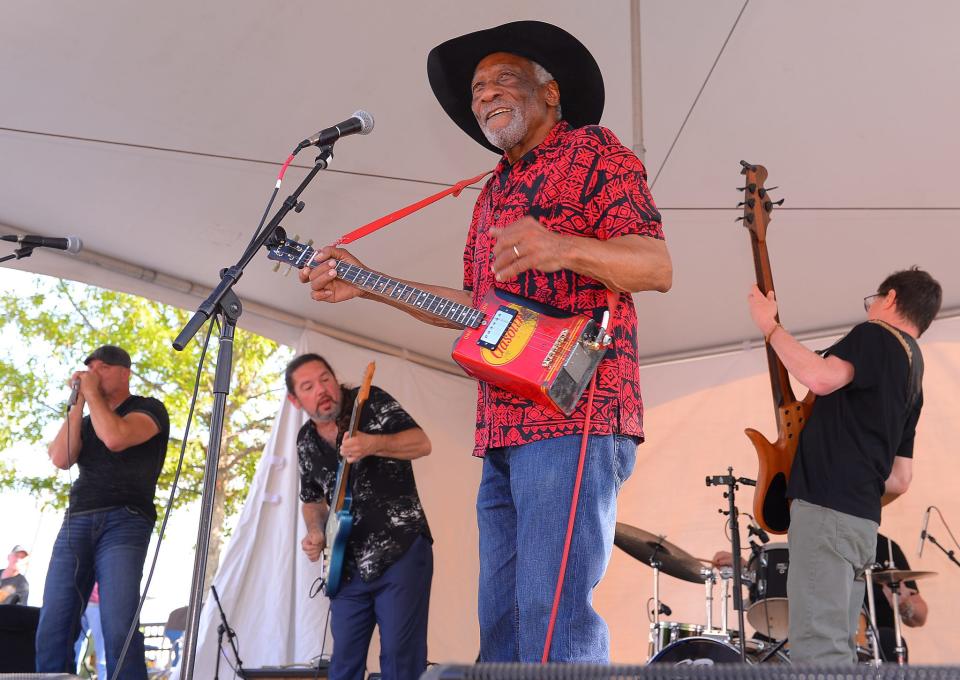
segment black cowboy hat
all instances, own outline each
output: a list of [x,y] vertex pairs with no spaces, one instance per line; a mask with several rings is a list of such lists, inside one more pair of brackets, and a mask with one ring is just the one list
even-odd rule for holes
[[470,84],[477,64],[487,55],[497,52],[507,52],[536,62],[552,74],[559,86],[563,117],[574,128],[599,122],[604,107],[604,88],[602,75],[595,59],[582,43],[566,31],[548,23],[537,21],[517,21],[464,35],[447,41],[432,49],[427,60],[428,78],[435,95],[443,108],[458,126],[480,144],[498,154],[503,152],[486,139],[472,112]]

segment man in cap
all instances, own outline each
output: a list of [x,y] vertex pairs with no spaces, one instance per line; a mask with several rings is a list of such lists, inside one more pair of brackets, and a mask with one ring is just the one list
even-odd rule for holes
[[29,552],[20,544],[14,546],[8,556],[8,566],[0,572],[0,604],[15,605],[27,605],[29,590],[29,584],[23,573],[25,571]]
[[55,543],[45,583],[43,604],[36,638],[37,672],[66,672],[74,670],[74,644],[80,629],[80,616],[96,581],[99,585],[100,604],[108,674],[112,678],[145,680],[146,674],[142,633],[136,632],[118,675],[117,663],[137,607],[143,566],[156,515],[154,500],[156,485],[165,457],[169,435],[169,419],[165,408],[159,400],[130,394],[131,359],[128,353],[119,347],[104,344],[85,359],[86,370],[74,372],[70,382],[77,388],[77,400],[48,450],[52,463],[62,470],[77,465],[79,472],[71,490],[65,519]]
[[[604,87],[599,67],[587,48],[565,30],[539,21],[520,21],[465,35],[443,43],[431,51],[427,62],[430,84],[444,110],[474,141],[503,156],[476,201],[464,253],[463,290],[413,283],[417,287],[467,305],[477,304],[492,287],[562,310],[600,318],[613,291],[613,347],[598,367],[590,434],[571,547],[558,612],[552,611],[578,463],[587,398],[583,397],[570,417],[485,382],[479,382],[474,454],[485,458],[477,505],[480,540],[479,611],[482,661],[541,661],[550,620],[556,621],[548,659],[555,661],[607,662],[610,653],[607,626],[591,605],[592,590],[605,572],[612,548],[617,493],[634,466],[637,445],[643,438],[636,337],[637,319],[631,293],[647,290],[668,291],[672,283],[672,267],[658,213],[646,185],[646,173],[641,161],[608,130],[597,125],[603,109]],[[364,266],[345,249],[326,247],[315,256],[319,266],[301,271],[301,281],[310,281],[314,299],[333,303],[360,296],[392,304],[431,324],[450,327],[449,322],[386,297],[364,292],[336,277],[336,259]]]

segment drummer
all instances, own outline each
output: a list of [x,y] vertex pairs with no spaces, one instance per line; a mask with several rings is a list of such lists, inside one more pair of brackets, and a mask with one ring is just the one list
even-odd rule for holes
[[[875,583],[873,585],[878,630],[882,659],[889,661],[896,661],[896,642],[893,609],[893,593],[888,586]],[[926,622],[928,611],[928,605],[920,593],[915,581],[906,581],[901,587],[899,608],[902,624],[908,627],[922,627]],[[910,564],[898,543],[878,533],[876,556],[876,563],[885,569],[910,570]],[[733,567],[732,553],[728,551],[718,551],[712,558],[711,563],[716,568]],[[760,633],[755,633],[754,637],[768,639]],[[740,566],[745,569],[748,563],[743,559]],[[865,593],[864,608],[868,608],[868,601]]]

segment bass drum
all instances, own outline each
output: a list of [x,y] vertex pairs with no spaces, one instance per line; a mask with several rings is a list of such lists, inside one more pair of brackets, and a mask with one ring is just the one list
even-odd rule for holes
[[[739,647],[728,642],[706,637],[691,637],[672,643],[651,658],[648,663],[665,663],[675,665],[688,665],[701,666],[741,662]],[[768,655],[774,645],[755,640],[747,640],[746,658],[748,664],[757,664]],[[781,650],[777,650],[764,662],[780,664],[790,663],[787,655]]]

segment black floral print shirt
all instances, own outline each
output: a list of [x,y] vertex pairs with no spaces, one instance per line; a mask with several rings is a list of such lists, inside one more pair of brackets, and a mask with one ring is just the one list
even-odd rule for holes
[[[367,456],[351,466],[350,482],[354,523],[347,544],[346,567],[347,579],[356,573],[366,582],[373,581],[402,556],[420,534],[433,541],[418,494],[411,462],[376,456]],[[300,430],[297,440],[298,461],[301,481],[300,498],[304,503],[332,502],[340,458],[338,451],[343,434],[348,427],[350,414],[358,389],[344,388],[342,412],[338,421],[339,431],[336,449],[318,434],[312,422],[307,422]],[[373,386],[361,412],[359,431],[369,434],[392,434],[418,427],[413,418],[384,390]]]

